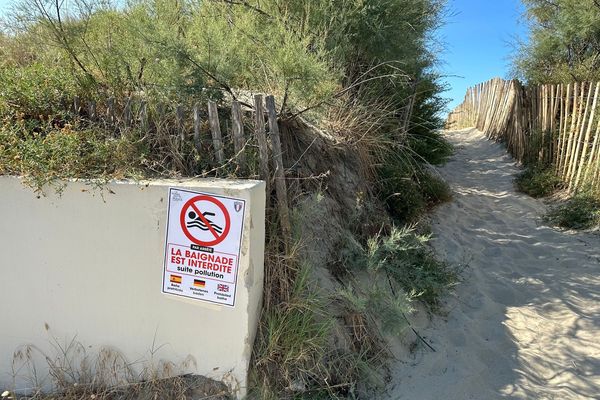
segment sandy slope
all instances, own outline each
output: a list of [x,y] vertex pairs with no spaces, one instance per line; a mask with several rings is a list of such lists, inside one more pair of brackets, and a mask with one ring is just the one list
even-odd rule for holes
[[514,191],[512,180],[518,169],[501,145],[488,141],[476,130],[448,132],[448,137],[457,147],[457,155],[440,171],[453,187],[456,200],[437,209],[433,219],[436,251],[452,263],[468,263],[464,281],[457,289],[456,296],[449,300],[447,317],[435,319],[430,327],[421,332],[436,349],[435,353],[421,346],[411,357],[397,363],[390,399],[571,399],[600,398],[600,237],[587,233],[565,233],[550,228],[541,222],[539,216],[546,209],[542,202]]

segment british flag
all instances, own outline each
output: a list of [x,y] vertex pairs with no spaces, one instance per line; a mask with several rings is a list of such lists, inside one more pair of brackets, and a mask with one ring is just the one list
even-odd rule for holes
[[224,292],[228,292],[229,290],[229,286],[224,284],[218,284],[217,287],[217,291]]

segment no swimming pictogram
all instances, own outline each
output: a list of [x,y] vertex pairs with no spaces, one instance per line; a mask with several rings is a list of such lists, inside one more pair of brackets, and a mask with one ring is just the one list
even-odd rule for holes
[[230,230],[231,224],[231,219],[228,211],[224,204],[214,197],[205,195],[199,195],[189,199],[182,207],[179,218],[182,231],[189,240],[197,245],[206,246],[214,246],[222,242],[227,236]]

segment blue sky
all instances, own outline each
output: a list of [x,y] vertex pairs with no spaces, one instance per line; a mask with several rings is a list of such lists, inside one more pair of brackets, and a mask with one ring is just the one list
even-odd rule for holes
[[10,0],[0,0],[0,15],[1,15],[5,12],[7,8],[9,3],[12,1]]
[[446,43],[447,50],[441,57],[443,61],[442,69],[443,73],[450,76],[445,79],[451,86],[451,90],[445,93],[445,97],[452,98],[449,108],[453,108],[461,102],[464,97],[467,88],[494,77],[508,77],[510,70],[510,57],[516,37],[526,38],[527,30],[526,24],[522,17],[523,7],[520,0],[448,0],[448,7],[455,15],[448,18],[447,24],[439,32],[440,39]]

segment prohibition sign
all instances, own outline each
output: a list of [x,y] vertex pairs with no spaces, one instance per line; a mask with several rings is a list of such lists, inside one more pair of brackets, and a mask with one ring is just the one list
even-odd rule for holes
[[[223,203],[213,197],[204,195],[198,195],[188,200],[182,207],[180,215],[180,225],[185,236],[194,243],[203,246],[213,246],[219,244],[226,238],[231,226],[229,213]],[[198,217],[201,222],[200,223],[208,229],[214,238],[214,240],[202,240],[196,237],[191,233],[186,225],[186,213],[193,212]],[[218,207],[223,214],[225,225],[220,233],[211,223],[203,214],[202,209],[201,202],[208,202],[213,204]]]

